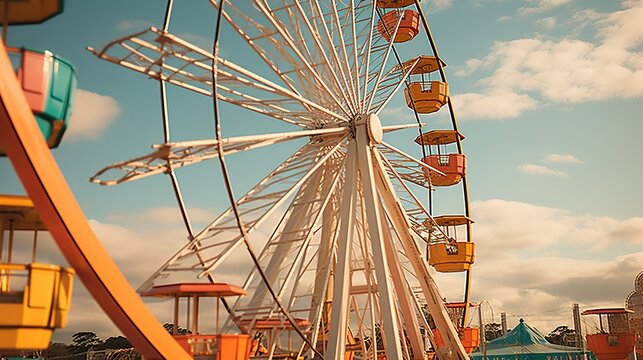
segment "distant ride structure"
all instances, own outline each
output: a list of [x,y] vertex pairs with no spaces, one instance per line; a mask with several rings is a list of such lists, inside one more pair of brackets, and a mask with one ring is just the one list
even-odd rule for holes
[[636,338],[636,334],[630,330],[629,317],[634,311],[623,308],[603,308],[599,309],[591,309],[583,311],[580,315],[597,315],[599,318],[599,332],[586,335],[587,345],[590,351],[595,354],[598,360],[624,360],[629,358],[631,354],[635,352]]

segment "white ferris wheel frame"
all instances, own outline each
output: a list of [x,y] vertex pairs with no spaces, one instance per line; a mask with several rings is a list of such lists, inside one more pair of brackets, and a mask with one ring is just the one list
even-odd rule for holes
[[[426,223],[434,222],[432,216],[406,183],[430,187],[423,170],[443,173],[383,141],[381,134],[421,125],[416,111],[417,124],[381,126],[378,115],[405,84],[419,59],[404,67],[392,41],[385,41],[376,33],[377,19],[382,17],[381,10],[370,0],[344,2],[337,0],[283,1],[284,6],[272,8],[266,0],[251,1],[267,22],[262,24],[229,2],[209,1],[223,20],[236,31],[284,84],[280,85],[218,55],[219,20],[212,53],[168,32],[174,1],[169,0],[163,29],[152,28],[114,41],[101,50],[88,49],[99,57],[160,81],[164,139],[151,153],[105,167],[90,180],[103,185],[114,185],[158,174],[169,175],[190,240],[138,289],[147,291],[158,279],[173,273],[195,273],[214,282],[215,270],[237,249],[245,244],[256,266],[243,288],[255,290],[249,303],[235,302],[226,326],[240,326],[239,318],[248,317],[250,326],[264,316],[283,316],[304,340],[298,354],[315,351],[311,343],[318,338],[324,301],[332,300],[326,355],[342,360],[348,334],[350,312],[354,314],[360,338],[375,337],[375,324],[380,324],[388,359],[418,358],[425,353],[427,339],[438,349],[429,327],[423,309],[427,308],[446,343],[446,349],[437,355],[444,360],[468,358],[447,313],[443,297],[422,256],[417,240],[420,236],[430,242],[440,242],[449,237],[440,229],[428,231]],[[232,154],[301,138],[310,140],[244,195],[236,199],[225,175],[232,206],[199,232],[193,230],[175,172],[178,168],[218,158],[225,173],[225,157]],[[216,138],[193,141],[170,141],[166,83],[214,98]],[[301,128],[297,131],[222,138],[217,102],[222,101]],[[294,309],[298,289],[291,284],[304,280],[314,254],[335,263],[335,268],[318,264],[314,287],[308,310]],[[277,211],[284,211],[281,223],[260,253],[255,255],[249,235]],[[362,259],[365,285],[351,285],[355,259]],[[300,329],[291,313],[309,312],[313,330]],[[377,358],[376,340],[368,350],[362,340],[363,356]],[[439,58],[420,5],[416,2],[434,53]],[[396,34],[403,18],[399,17],[393,29],[384,24],[386,32]],[[365,305],[356,304],[356,294],[366,295]],[[356,24],[363,14],[366,24],[361,33]],[[365,323],[370,323],[370,334],[360,332]],[[292,243],[303,243],[292,256]],[[397,59],[396,65],[388,67],[392,55]],[[272,358],[276,346],[274,342],[268,351]],[[404,332],[408,341],[399,341]],[[286,260],[291,267],[283,269]],[[238,235],[229,236],[236,228]]]

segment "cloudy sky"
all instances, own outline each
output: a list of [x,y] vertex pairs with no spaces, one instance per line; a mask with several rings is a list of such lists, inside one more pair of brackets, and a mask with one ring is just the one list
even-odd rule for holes
[[[442,57],[448,64],[447,75],[469,162],[468,174],[478,254],[474,270],[473,299],[483,302],[486,321],[499,321],[500,312],[508,313],[510,328],[522,317],[545,333],[562,324],[571,325],[571,304],[577,302],[584,308],[599,306],[621,306],[633,287],[634,276],[643,269],[643,143],[639,140],[643,130],[643,0],[434,0],[424,5]],[[186,238],[167,180],[154,178],[135,184],[106,188],[91,184],[86,180],[104,165],[148,152],[150,145],[161,141],[157,84],[99,60],[84,50],[85,46],[99,47],[116,38],[162,22],[164,7],[159,1],[123,1],[95,2],[67,0],[64,14],[38,27],[16,27],[9,30],[9,44],[53,51],[70,60],[78,70],[79,81],[71,127],[55,156],[98,236],[135,287],[167,259]],[[201,190],[186,194],[193,220],[205,224],[228,205],[221,195],[217,168],[203,165],[196,170],[199,174],[184,177],[188,187]],[[104,337],[119,334],[78,282],[69,327],[55,336],[67,342],[71,333],[91,329]],[[193,4],[177,9],[177,33],[204,47],[210,46],[211,13],[206,6]],[[171,116],[182,117],[194,127],[211,122],[211,104],[171,88]],[[233,173],[259,176],[274,165],[272,149],[240,157],[231,167]],[[0,193],[23,193],[6,160],[0,159]],[[399,96],[385,111],[383,121],[406,123],[412,117]],[[421,156],[413,142],[415,130],[395,133],[389,141],[404,150]],[[461,295],[461,277],[450,274],[439,279],[446,296],[456,298]],[[237,177],[240,191],[255,181],[257,176]],[[52,244],[41,251],[44,259],[60,257]],[[442,111],[423,120],[440,124],[447,120]],[[223,52],[234,53],[237,45],[224,39]],[[151,304],[155,312],[165,312],[164,304]],[[222,116],[233,116],[233,110],[223,108]],[[231,133],[243,133],[245,129],[232,127]],[[259,124],[251,133],[265,131]]]

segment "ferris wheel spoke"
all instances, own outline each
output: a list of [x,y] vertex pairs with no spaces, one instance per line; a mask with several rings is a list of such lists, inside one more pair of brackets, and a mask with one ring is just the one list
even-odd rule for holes
[[[341,149],[343,139],[330,142],[311,141],[285,161],[237,201],[237,206],[247,233],[251,233],[271,216],[301,185],[307,181],[312,174],[330,158],[343,157]],[[236,219],[230,207],[207,226],[163,265],[141,286],[139,290],[145,290],[152,286],[157,279],[169,277],[177,273],[185,272],[203,274],[213,270],[235,249],[243,242],[236,223]],[[207,265],[203,265],[196,257],[201,256]]]
[[[417,299],[410,289],[405,274],[401,265],[401,258],[405,258],[405,256],[400,256],[402,252],[398,250],[393,241],[393,237],[391,234],[395,229],[389,226],[389,215],[382,204],[380,204],[384,222],[383,240],[388,259],[392,259],[393,261],[389,260],[389,271],[396,291],[397,299],[397,303],[399,306],[399,321],[404,324],[409,343],[414,353],[420,354],[424,353],[424,342],[420,333],[418,318],[420,314],[416,313],[416,303]],[[406,345],[406,341],[401,343]],[[408,353],[408,348],[404,351]]]
[[[153,27],[149,29],[112,42],[100,51],[89,48],[87,49],[102,59],[109,61],[159,80],[208,96],[212,96],[212,87],[211,76],[213,55],[202,49],[176,36]],[[329,119],[349,120],[343,116],[325,107],[228,60],[217,58],[217,74],[219,82],[219,99],[274,118],[304,127],[313,127],[317,121],[310,113],[315,113]]]
[[378,149],[381,153],[391,164],[395,169],[398,175],[404,180],[414,184],[429,189],[429,183],[423,169],[417,162],[383,146],[379,146]]
[[[259,11],[254,17],[249,15],[237,8],[227,0],[225,7],[225,18],[249,44],[256,44],[255,49],[265,61],[270,58],[284,60],[277,64],[273,63],[271,67],[281,78],[290,83],[292,88],[313,88],[317,87],[324,96],[317,96],[319,101],[329,99],[333,103],[323,104],[328,107],[336,107],[347,116],[352,116],[351,112],[326,82],[315,68],[318,65],[306,57],[305,51],[298,47],[290,31],[275,14],[266,1],[254,0],[253,3]],[[259,23],[261,17],[269,21],[265,24]],[[213,6],[218,7],[217,1],[211,0]],[[273,53],[269,53],[269,49],[273,49]]]
[[410,221],[410,228],[423,240],[430,243],[443,242],[447,241],[450,237],[444,231],[442,227],[438,226],[430,213],[405,182],[402,175],[397,171],[398,169],[392,162],[387,159],[381,151],[378,150],[381,161],[386,165],[386,171],[394,187],[396,193]]
[[[250,234],[290,197],[297,188],[302,184],[321,166],[330,158],[343,157],[341,149],[342,139],[332,142],[310,142],[285,161],[238,200],[237,204],[246,232]],[[230,207],[207,226],[154,273],[139,289],[144,291],[154,285],[155,281],[160,278],[167,278],[182,272],[201,273],[208,268],[211,272],[226,257],[243,242],[236,225],[236,218]],[[196,257],[205,259],[206,266]]]
[[[366,113],[369,113],[374,101],[374,98],[377,93],[381,83],[388,61],[389,57],[394,46],[394,41],[390,40],[386,49],[386,50],[381,57],[381,60],[378,67],[375,68],[376,75],[370,92],[367,97],[368,101],[366,108]],[[383,20],[383,26],[389,37],[391,39],[395,36],[391,36],[391,34],[397,34],[399,28],[402,21],[401,15],[397,20],[395,26],[390,30],[388,26]],[[378,10],[378,15],[381,22],[381,15]],[[383,38],[379,33],[378,35]]]
[[410,66],[405,69],[403,66],[397,65],[387,72],[387,73],[377,87],[373,89],[371,96],[373,100],[371,107],[377,116],[385,107],[392,98],[406,82],[408,77],[420,59],[418,58],[413,61]]
[[335,102],[348,115],[356,115],[355,111],[350,109],[351,102],[342,89],[340,89],[340,94],[344,96],[344,102],[340,101],[339,99],[319,73],[312,68],[309,61],[305,58],[297,46],[295,45],[289,30],[277,17],[274,11],[270,7],[266,0],[255,0],[255,3],[273,25],[277,29],[291,49],[297,56],[301,62],[308,68],[309,72],[318,83],[330,96]]
[[[300,47],[307,52],[308,57],[312,64],[318,64],[315,68],[321,77],[329,79],[333,81],[329,85],[334,91],[341,95],[343,102],[349,107],[351,112],[355,114],[356,108],[353,98],[347,92],[346,79],[342,68],[338,66],[336,62],[332,63],[326,50],[322,40],[323,36],[319,31],[316,21],[320,17],[315,15],[316,9],[312,8],[311,1],[296,1],[289,4],[289,0],[282,0],[284,5],[279,8],[273,9],[273,14],[279,18],[289,22],[288,28],[294,37],[295,42]],[[304,9],[302,3],[308,3],[310,8],[308,10]],[[312,46],[307,46],[309,42]],[[280,17],[281,13],[285,14]],[[311,14],[310,18],[307,13]]]
[[[364,95],[363,104],[365,111],[372,107],[373,97],[382,80],[387,67],[390,54],[395,51],[395,43],[392,41],[387,41],[385,37],[374,29],[380,25],[376,23],[377,17],[381,15],[375,6],[374,8],[372,18],[373,29],[370,32],[370,39],[367,47],[364,61],[366,62],[363,72],[364,81],[363,86]],[[384,24],[384,29],[390,33],[397,33],[401,23],[401,16],[392,27]]]
[[443,176],[447,176],[443,172],[411,156],[400,150],[385,142],[381,142],[381,146],[391,151],[417,165],[424,170],[433,172],[437,174]]
[[[343,90],[338,78],[336,69],[327,60],[323,58],[324,53],[324,48],[320,46],[318,42],[319,36],[311,26],[305,11],[302,11],[300,2],[293,2],[291,3],[287,0],[282,0],[282,5],[273,9],[275,15],[282,13],[282,21],[286,27],[290,30],[293,37],[293,42],[301,49],[302,53],[310,62],[313,69],[315,69],[322,78],[332,80],[329,84],[330,88],[340,95],[346,105],[350,106],[350,99]],[[301,71],[292,71],[293,75],[296,75],[298,88],[304,96],[315,99],[320,103],[332,103],[332,100],[320,85],[310,76],[301,76]]]
[[[153,175],[169,173],[170,170],[191,165],[219,157],[218,147],[219,143],[215,138],[207,140],[199,140],[159,144],[151,146],[156,149],[149,154],[109,165],[103,168],[90,178],[91,182],[108,186],[142,179]],[[340,136],[349,130],[345,127],[337,127],[324,129],[296,131],[292,132],[234,137],[222,139],[224,155],[228,155],[306,137],[324,136],[328,137]]]
[[[273,234],[265,245],[259,258],[260,266],[265,273],[270,285],[274,288],[281,299],[288,302],[288,309],[291,314],[302,313],[304,317],[310,309],[292,308],[296,300],[297,279],[301,279],[302,273],[311,267],[304,265],[310,262],[311,255],[315,253],[316,246],[311,244],[315,229],[338,184],[341,173],[340,169],[344,161],[343,157],[329,161],[329,166],[319,169],[300,190],[282,219],[282,225]],[[278,310],[268,292],[267,285],[256,274],[256,268],[246,282],[245,289],[254,296],[239,299],[239,303],[235,308],[235,312],[242,322],[247,322],[251,325],[258,320],[272,318]],[[286,295],[286,290],[292,286],[292,291]]]
[[[352,103],[354,112],[358,112],[357,92],[353,82],[351,80],[357,75],[352,73],[347,50],[348,45],[345,40],[344,32],[347,30],[352,30],[352,26],[353,22],[349,15],[350,11],[349,6],[339,7],[335,0],[331,0],[331,4],[326,7],[330,9],[328,13],[324,13],[318,0],[313,0],[315,8],[318,14],[318,19],[321,24],[321,29],[327,43],[327,47],[331,50],[336,65],[340,70],[344,83],[342,87],[351,92]],[[340,19],[340,12],[345,20],[343,24]]]
[[[225,10],[222,15],[238,34],[255,52],[259,57],[283,82],[292,92],[310,99],[315,99],[317,103],[324,104],[330,104],[331,102],[321,89],[315,92],[317,85],[306,76],[301,75],[305,70],[284,48],[282,44],[273,38],[278,33],[259,23],[255,17],[249,15],[235,7],[231,2],[227,1],[225,5]],[[214,0],[210,0],[211,5],[218,10],[220,4]]]
[[[349,88],[346,75],[343,68],[340,63],[336,52],[333,45],[331,49],[333,57],[328,56],[325,45],[330,44],[331,38],[325,23],[324,18],[319,7],[313,6],[312,1],[308,1],[309,9],[307,10],[311,13],[313,21],[306,15],[306,11],[300,2],[294,2],[294,5],[306,28],[311,35],[312,40],[315,46],[317,57],[321,57],[321,61],[325,66],[319,68],[321,73],[326,73],[333,80],[334,86],[342,95],[345,100],[350,106],[353,113],[357,112],[357,105],[354,96],[347,94],[345,90]],[[319,24],[319,20],[322,20],[323,31],[318,30]],[[322,43],[322,39],[326,40],[326,43]],[[305,40],[300,40],[305,43]],[[339,79],[340,75],[342,79]],[[338,67],[339,71],[336,70]]]

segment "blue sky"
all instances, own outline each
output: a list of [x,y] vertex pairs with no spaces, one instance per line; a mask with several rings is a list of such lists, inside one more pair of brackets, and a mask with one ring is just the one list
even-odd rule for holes
[[[632,289],[634,275],[643,269],[643,144],[639,141],[643,130],[643,1],[563,0],[435,0],[424,5],[441,56],[449,65],[446,69],[468,159],[468,175],[478,253],[474,274],[473,299],[489,301],[497,318],[501,310],[510,314],[510,326],[522,316],[546,333],[559,324],[571,324],[571,303],[578,302],[583,306],[619,306]],[[162,142],[158,85],[140,75],[97,59],[83,48],[90,46],[99,48],[114,39],[153,25],[161,27],[165,7],[162,1],[66,1],[65,13],[39,26],[12,27],[9,32],[9,45],[51,50],[73,62],[78,72],[79,86],[70,130],[60,148],[53,151],[70,185],[96,231],[135,287],[175,251],[185,238],[168,181],[163,176],[105,189],[86,180],[104,165],[147,153],[151,144]],[[192,217],[204,224],[227,206],[217,164],[209,163],[179,174]],[[170,116],[181,119],[173,132],[177,139],[195,139],[212,133],[211,102],[206,98],[170,87]],[[286,145],[241,155],[229,161],[238,196],[294,149]],[[214,13],[206,2],[178,2],[173,32],[206,48],[210,46]],[[62,340],[78,330],[94,330],[105,336],[117,333],[79,285],[69,328],[57,335]],[[284,125],[238,114],[237,110],[225,106],[222,111],[225,134],[234,135],[290,130]],[[396,97],[382,115],[384,123],[409,123],[413,120],[401,97]],[[416,129],[394,133],[387,141],[419,158],[420,150],[413,142]],[[23,193],[6,160],[0,159],[1,193]],[[247,50],[228,34],[222,40],[223,55],[243,62]],[[458,297],[460,277],[451,275],[439,277],[446,296]],[[443,110],[422,120],[439,124],[447,119]],[[55,250],[45,251],[44,257],[56,257]],[[491,320],[491,311],[485,308],[485,317]]]

